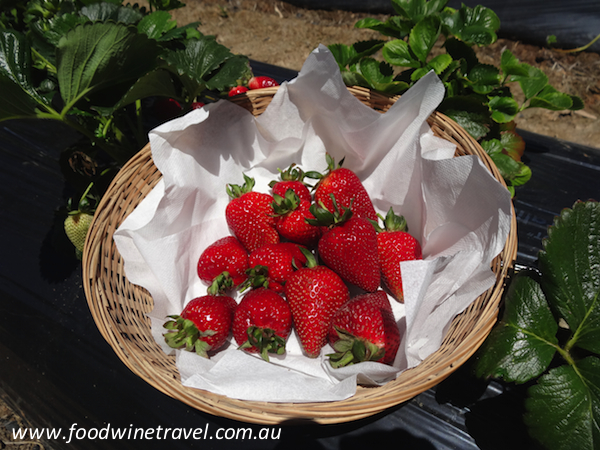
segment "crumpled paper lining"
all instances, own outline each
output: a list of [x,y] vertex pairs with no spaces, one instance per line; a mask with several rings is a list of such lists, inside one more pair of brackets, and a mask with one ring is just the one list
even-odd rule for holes
[[[363,105],[346,89],[332,54],[321,45],[308,58],[297,78],[283,83],[266,111],[258,118],[233,103],[222,100],[162,125],[149,133],[153,159],[164,178],[117,230],[114,237],[129,281],[148,289],[155,302],[151,317],[153,337],[166,353],[174,352],[182,384],[238,399],[279,402],[339,401],[354,395],[357,383],[375,385],[386,383],[408,368],[414,367],[439,348],[451,320],[496,281],[489,264],[502,249],[510,228],[511,197],[475,156],[453,157],[454,145],[433,135],[426,121],[444,97],[444,86],[433,72],[425,76],[384,114]],[[284,356],[271,356],[271,364],[237,349],[234,341],[208,360],[188,352],[168,348],[164,343],[162,326],[169,314],[179,314],[189,299],[206,294],[206,287],[196,276],[197,257],[212,241],[229,234],[223,213],[229,200],[225,190],[226,183],[242,184],[244,173],[256,179],[256,190],[268,192],[268,181],[278,178],[278,171],[295,162],[305,170],[325,170],[325,151],[359,175],[379,212],[384,215],[390,207],[407,218],[411,233],[422,242],[425,260],[402,262],[405,305],[390,298],[403,339],[393,367],[370,362],[333,370],[324,356],[332,350],[328,345],[317,359],[304,357],[295,333],[289,339]]]

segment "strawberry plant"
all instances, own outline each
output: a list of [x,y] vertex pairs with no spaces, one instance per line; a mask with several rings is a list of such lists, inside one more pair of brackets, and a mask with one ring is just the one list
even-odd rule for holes
[[600,441],[600,204],[596,201],[576,202],[572,208],[564,209],[548,230],[548,236],[543,242],[543,248],[539,255],[539,272],[527,271],[519,273],[510,284],[501,321],[497,324],[480,350],[476,363],[476,373],[482,377],[497,377],[513,383],[529,383],[524,420],[532,436],[550,450],[599,448]]
[[199,32],[195,22],[179,28],[168,11],[184,5],[176,0],[151,0],[147,8],[111,0],[99,2],[87,0],[31,0],[26,2],[4,1],[0,19],[0,120],[21,119],[39,119],[55,121],[77,131],[83,138],[72,149],[65,149],[63,157],[66,178],[76,190],[84,191],[93,181],[95,194],[102,194],[102,188],[116,169],[146,144],[148,130],[163,121],[191,110],[197,103],[227,95],[230,88],[251,79],[252,75],[247,57],[233,54],[212,36],[206,36]]
[[[346,84],[362,86],[390,95],[401,94],[432,69],[440,77],[446,88],[446,95],[438,109],[453,119],[479,142],[497,166],[514,196],[514,187],[525,184],[531,176],[530,168],[521,160],[525,143],[515,131],[515,119],[519,113],[528,108],[538,107],[554,110],[574,110],[583,108],[582,99],[558,91],[548,83],[548,78],[541,70],[521,62],[507,49],[503,51],[498,67],[479,62],[474,47],[490,45],[496,41],[500,20],[492,10],[483,6],[469,7],[463,4],[460,9],[446,7],[447,0],[391,0],[396,14],[384,21],[369,18],[358,21],[355,27],[374,30],[382,34],[384,38],[356,43],[352,45],[334,44],[329,46],[339,65]],[[509,86],[518,82],[526,99],[521,104],[514,98]],[[438,41],[442,42],[442,52],[433,51]]]

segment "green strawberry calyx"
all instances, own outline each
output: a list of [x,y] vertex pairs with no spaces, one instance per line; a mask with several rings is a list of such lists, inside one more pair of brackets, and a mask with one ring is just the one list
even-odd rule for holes
[[245,281],[239,286],[239,291],[244,292],[249,289],[254,289],[262,287],[268,288],[270,280],[269,277],[269,268],[263,265],[257,264],[257,265],[246,270],[247,277]]
[[404,216],[395,214],[391,206],[385,217],[378,214],[378,217],[383,221],[383,227],[377,222],[369,219],[374,226],[378,232],[392,232],[399,231],[408,232],[408,227],[407,222]]
[[185,319],[178,315],[171,315],[167,317],[173,320],[168,321],[162,326],[169,331],[163,335],[167,344],[172,348],[179,349],[184,347],[188,351],[194,351],[199,355],[208,359],[208,352],[212,346],[200,338],[204,337],[208,337],[215,334],[213,330],[200,331],[193,321]]
[[305,176],[305,172],[301,169],[296,167],[296,163],[292,163],[285,171],[278,169],[280,176],[280,180],[274,180],[269,183],[269,186],[272,187],[276,184],[281,181],[299,181],[303,182]]
[[309,218],[305,218],[305,221],[311,225],[331,228],[346,222],[354,215],[351,209],[352,201],[351,202],[350,207],[339,207],[334,195],[330,194],[333,204],[333,211],[329,210],[321,201],[320,204],[312,204],[309,209],[315,218],[313,219]]
[[254,188],[255,184],[255,180],[247,175],[243,173],[244,181],[244,185],[227,184],[226,187],[227,194],[233,199],[240,198],[243,194],[251,192]]
[[374,344],[364,339],[355,336],[347,331],[337,327],[334,327],[339,339],[332,345],[336,353],[327,354],[330,364],[333,368],[338,368],[366,361],[380,361],[385,355],[385,349]]
[[[307,178],[319,180],[319,181],[325,178],[329,174],[335,170],[342,167],[345,158],[342,158],[336,166],[335,160],[328,152],[326,154],[327,171],[325,175],[320,172],[314,171],[309,171],[304,173],[304,176]],[[320,184],[318,183],[314,186],[314,190]]]
[[285,198],[277,194],[273,195],[274,200],[272,204],[274,212],[276,216],[283,216],[295,210],[299,207],[300,203],[300,199],[293,189],[288,189],[285,194]]
[[261,356],[265,361],[269,362],[269,353],[280,355],[286,352],[285,351],[286,340],[280,336],[273,330],[269,328],[263,328],[256,326],[249,326],[247,332],[248,340],[238,347],[240,349],[256,348]]
[[234,288],[234,284],[233,279],[230,275],[228,271],[225,271],[220,274],[216,276],[211,284],[207,289],[207,293],[210,295],[221,295]]

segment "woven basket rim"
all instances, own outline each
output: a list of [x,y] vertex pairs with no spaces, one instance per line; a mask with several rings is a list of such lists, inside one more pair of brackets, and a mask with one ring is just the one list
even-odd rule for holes
[[[513,208],[510,231],[504,249],[493,261],[492,268],[496,276],[496,283],[487,291],[478,297],[465,311],[455,318],[441,348],[427,358],[418,366],[404,372],[395,380],[377,388],[358,386],[355,395],[349,399],[333,402],[310,402],[306,403],[266,402],[233,399],[203,390],[186,387],[181,384],[173,356],[166,356],[149,333],[149,320],[144,314],[153,308],[153,300],[146,290],[130,283],[124,273],[123,262],[112,237],[118,227],[160,180],[162,176],[153,162],[149,143],[123,166],[101,200],[89,230],[82,258],[84,292],[93,318],[100,332],[124,364],[133,372],[158,390],[190,406],[207,413],[244,422],[260,424],[292,424],[314,422],[322,424],[343,423],[368,417],[407,401],[442,381],[467,360],[483,342],[496,322],[503,291],[515,260],[517,251],[516,220]],[[462,128],[446,116],[435,111],[428,121],[434,133],[458,145],[457,154],[477,155],[498,181],[506,186],[496,167],[478,143]],[[270,102],[278,87],[250,91],[229,100],[259,116]],[[399,97],[390,97],[359,87],[348,87],[349,91],[362,102],[379,111],[385,111]]]

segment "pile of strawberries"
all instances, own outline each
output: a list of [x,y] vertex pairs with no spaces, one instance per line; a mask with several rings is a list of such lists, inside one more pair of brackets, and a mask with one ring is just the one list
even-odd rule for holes
[[[226,190],[231,198],[225,210],[225,217],[231,233],[208,246],[199,258],[197,269],[199,278],[208,285],[208,294],[191,300],[180,314],[172,316],[165,324],[165,340],[172,348],[183,348],[208,357],[223,347],[231,333],[239,349],[260,354],[267,362],[270,354],[283,354],[288,337],[295,330],[306,356],[315,359],[328,342],[335,352],[328,355],[332,367],[340,367],[364,361],[377,361],[392,365],[400,343],[399,332],[386,291],[402,303],[403,297],[400,261],[423,258],[419,243],[407,230],[406,221],[391,209],[385,217],[378,215],[364,186],[356,174],[327,156],[327,173],[305,172],[293,164],[270,184],[271,193],[254,191],[254,179],[244,175],[244,185],[227,185]],[[230,294],[235,288],[242,294],[238,304]],[[306,179],[317,180],[314,186],[307,185]]]

